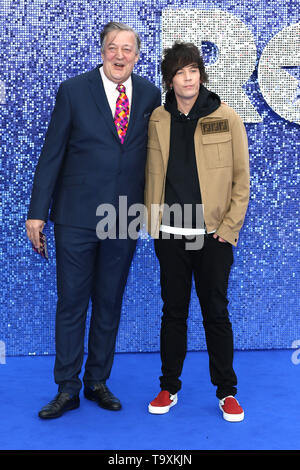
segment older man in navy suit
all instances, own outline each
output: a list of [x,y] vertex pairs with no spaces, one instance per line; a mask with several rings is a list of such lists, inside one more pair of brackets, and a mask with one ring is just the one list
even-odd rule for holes
[[54,371],[55,381],[58,385],[58,394],[38,413],[41,418],[55,418],[80,405],[79,394],[82,385],[79,376],[83,361],[86,314],[90,298],[92,302],[92,312],[89,332],[88,353],[83,380],[85,397],[110,410],[121,410],[121,403],[106,386],[112,366],[124,290],[136,243],[131,237],[109,237],[100,239],[95,230],[100,218],[95,214],[100,204],[112,204],[116,209],[116,225],[120,225],[118,206],[119,196],[127,196],[127,205],[143,202],[148,120],[153,110],[160,105],[161,98],[160,91],[147,80],[132,73],[135,64],[139,59],[140,39],[136,32],[126,24],[111,22],[106,25],[101,34],[101,49],[103,65],[65,81],[59,87],[53,112],[35,174],[32,193],[26,226],[28,236],[36,248],[40,248],[39,234],[43,229],[51,205],[50,218],[54,223],[57,271],[56,354]]

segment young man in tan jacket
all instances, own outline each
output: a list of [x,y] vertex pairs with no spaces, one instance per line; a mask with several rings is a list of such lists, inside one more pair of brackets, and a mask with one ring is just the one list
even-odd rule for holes
[[155,251],[160,264],[161,292],[163,303],[163,312],[161,328],[161,347],[162,375],[160,379],[161,391],[148,407],[150,413],[163,414],[177,403],[177,393],[181,387],[180,379],[187,348],[187,322],[193,274],[202,313],[208,353],[211,382],[217,387],[216,394],[225,420],[240,421],[244,419],[244,411],[236,399],[237,379],[233,367],[233,336],[227,308],[227,294],[228,280],[233,259],[232,245],[237,245],[240,230],[243,224],[249,200],[249,158],[246,132],[241,118],[214,93],[203,86],[208,79],[198,47],[189,43],[175,43],[172,48],[166,49],[161,66],[164,83],[167,89],[165,105],[158,108],[152,113],[149,124],[148,154],[146,170],[145,202],[148,216],[148,231],[154,239]]

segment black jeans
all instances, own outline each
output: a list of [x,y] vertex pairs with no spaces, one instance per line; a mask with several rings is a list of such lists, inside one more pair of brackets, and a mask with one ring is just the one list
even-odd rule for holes
[[204,243],[202,249],[186,250],[187,238],[176,239],[171,234],[170,239],[156,239],[154,243],[156,254],[160,264],[161,295],[163,302],[163,311],[160,340],[162,367],[162,375],[160,379],[161,390],[167,390],[173,395],[182,388],[180,378],[187,349],[187,322],[192,283],[192,278],[194,274],[195,286],[201,308],[205,333],[207,349],[209,357],[209,367],[212,384],[217,386],[216,394],[219,399],[236,394],[237,379],[233,367],[233,339],[232,328],[227,309],[228,302],[227,297],[228,280],[233,259],[232,245],[218,241],[212,234],[204,236]]

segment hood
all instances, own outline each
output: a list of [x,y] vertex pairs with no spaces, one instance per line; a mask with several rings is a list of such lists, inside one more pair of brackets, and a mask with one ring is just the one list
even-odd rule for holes
[[[210,91],[201,84],[198,97],[188,115],[189,120],[194,120],[206,116],[210,114],[220,107],[221,101],[218,95]],[[177,109],[177,103],[174,91],[173,89],[167,92],[164,106],[167,111],[178,120],[184,120],[188,118]]]

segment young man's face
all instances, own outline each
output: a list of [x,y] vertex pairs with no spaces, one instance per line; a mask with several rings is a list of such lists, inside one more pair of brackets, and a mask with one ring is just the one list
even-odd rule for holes
[[120,84],[125,82],[131,74],[135,64],[138,60],[139,56],[136,51],[136,42],[134,33],[130,31],[121,31],[117,32],[113,31],[106,35],[104,50],[102,54],[103,66],[103,70],[106,76],[112,81]]
[[177,71],[172,80],[172,84],[176,97],[184,99],[192,99],[198,96],[201,82],[200,77],[200,73],[199,69],[196,64],[188,65]]

